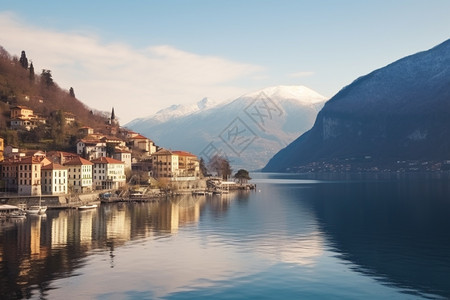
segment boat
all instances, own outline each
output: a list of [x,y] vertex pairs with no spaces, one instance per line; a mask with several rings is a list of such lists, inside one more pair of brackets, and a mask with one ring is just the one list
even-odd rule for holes
[[42,206],[39,205],[35,206],[31,206],[26,209],[26,213],[32,215],[44,214],[46,211],[47,210],[47,206]]
[[97,204],[91,204],[87,205],[83,205],[78,207],[79,210],[85,210],[94,209],[98,207]]
[[191,193],[194,195],[206,195],[206,191],[204,190],[196,190]]
[[11,205],[0,205],[0,215],[7,218],[18,219],[22,219],[26,217],[26,214],[20,207]]
[[8,218],[13,219],[22,219],[26,218],[26,214],[25,211],[21,210],[16,211],[12,212],[8,215]]
[[47,208],[47,206],[41,206],[41,196],[40,194],[39,201],[38,205],[28,207],[26,210],[26,213],[31,215],[44,214],[46,212]]

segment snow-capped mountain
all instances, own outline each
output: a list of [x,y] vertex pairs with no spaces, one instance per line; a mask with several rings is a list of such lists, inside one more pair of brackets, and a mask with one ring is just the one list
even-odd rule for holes
[[278,86],[261,90],[244,95],[232,101],[215,105],[203,100],[193,106],[174,106],[163,110],[148,118],[134,120],[125,126],[152,139],[160,146],[175,150],[180,149],[186,150],[201,156],[207,161],[213,153],[218,153],[228,156],[234,169],[243,168],[254,170],[262,168],[271,156],[294,140],[297,136],[311,128],[318,112],[326,101],[325,97],[304,86]]
[[441,44],[429,50],[406,57],[357,79],[330,99],[318,115],[313,128],[301,136],[271,159],[264,170],[269,172],[296,171],[308,164],[328,162],[335,164],[361,161],[365,164],[370,157],[370,166],[395,167],[397,161],[441,161],[450,159],[450,142],[448,138],[450,133],[450,60],[450,39]]
[[154,125],[185,116],[194,113],[211,108],[217,104],[216,102],[207,98],[203,98],[203,99],[194,104],[186,105],[182,105],[180,104],[176,105],[172,105],[157,112],[153,115],[149,117],[136,119],[130,122],[125,126],[129,127],[138,126],[140,125],[138,124],[145,123],[147,127],[149,125]]

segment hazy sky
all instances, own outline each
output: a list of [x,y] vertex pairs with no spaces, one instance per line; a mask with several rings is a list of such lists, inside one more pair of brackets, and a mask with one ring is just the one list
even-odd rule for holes
[[355,79],[402,57],[428,49],[450,38],[450,1],[446,0],[307,1],[295,0],[260,1],[252,0],[226,0],[134,1],[34,1],[0,0],[0,45],[17,57],[23,49],[39,73],[42,68],[51,70],[55,81],[63,88],[73,87],[77,98],[93,108],[110,112],[112,106],[123,124],[137,117],[144,117],[172,104],[193,103],[207,97],[219,101],[234,99],[242,94],[275,85],[305,85],[328,97],[332,96]]

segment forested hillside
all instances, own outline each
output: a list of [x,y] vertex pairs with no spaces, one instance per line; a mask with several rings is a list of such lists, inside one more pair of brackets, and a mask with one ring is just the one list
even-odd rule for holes
[[[54,148],[63,149],[68,149],[77,138],[78,129],[82,126],[88,126],[100,131],[107,121],[108,113],[92,110],[76,98],[75,92],[72,87],[60,88],[52,76],[51,70],[46,69],[40,70],[35,70],[32,61],[26,57],[26,52],[22,51],[20,57],[8,53],[4,48],[0,46],[0,136],[5,138],[5,144],[13,144],[18,146],[39,147],[50,150]],[[25,106],[33,110],[34,115],[46,119],[46,123],[29,130],[10,130],[10,108],[15,106]],[[75,117],[75,121],[69,125],[65,122],[64,117],[66,113],[70,113]]]

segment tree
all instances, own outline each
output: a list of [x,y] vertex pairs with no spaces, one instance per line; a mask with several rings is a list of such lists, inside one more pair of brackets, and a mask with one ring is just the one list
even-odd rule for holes
[[19,61],[22,67],[26,70],[28,69],[28,60],[26,56],[25,51],[23,51],[21,52],[21,56],[19,60]]
[[50,132],[51,138],[52,138],[55,145],[60,146],[64,146],[65,138],[65,119],[64,114],[62,110],[59,110],[53,113],[52,114],[52,118],[49,119],[49,124],[51,129]]
[[74,98],[75,98],[75,95],[73,87],[70,87],[69,91],[69,95]]
[[230,164],[227,158],[219,156],[220,155],[214,155],[211,159],[208,164],[208,168],[213,171],[217,173],[217,175],[222,177],[225,180],[230,176],[232,171],[231,168]]
[[43,81],[47,87],[53,86],[54,84],[52,77],[51,70],[42,69],[41,77]]
[[240,169],[234,176],[234,177],[240,184],[247,183],[247,181],[251,179],[251,178],[248,171],[244,169]]
[[203,158],[201,158],[199,164],[200,171],[201,173],[204,177],[208,175],[208,171],[204,161]]
[[32,81],[34,81],[35,76],[33,63],[31,62],[29,69],[29,79]]
[[112,157],[115,152],[115,146],[113,144],[109,143],[107,143],[106,148],[106,153],[108,157]]

